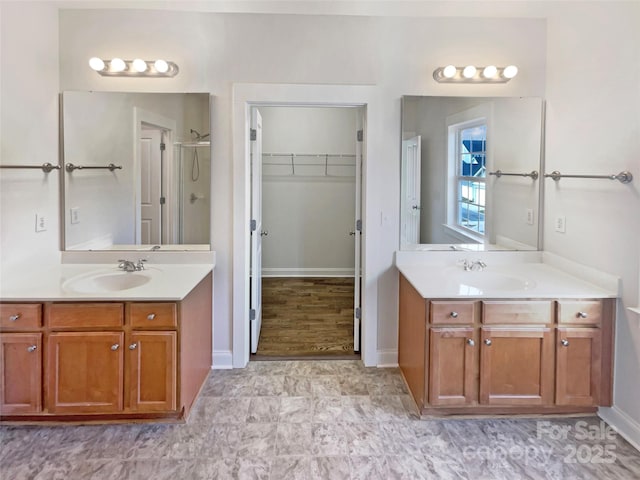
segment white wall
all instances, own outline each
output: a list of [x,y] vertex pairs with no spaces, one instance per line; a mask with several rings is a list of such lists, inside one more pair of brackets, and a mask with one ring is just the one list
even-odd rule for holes
[[[279,165],[268,166],[272,162],[283,163],[290,160],[286,157],[266,157],[263,169],[263,229],[269,232],[263,239],[263,275],[352,275],[354,264],[354,241],[349,231],[354,230],[355,210],[355,168],[328,167],[328,173],[336,176],[325,176],[324,158],[298,157],[293,160],[298,169]],[[260,107],[263,123],[263,153],[332,154],[355,154],[356,136],[356,108]],[[355,158],[339,159],[331,156],[330,164],[343,163],[355,164]]]
[[[377,318],[379,350],[392,358],[397,342],[397,273],[393,267],[393,251],[398,247],[400,95],[470,95],[541,96],[547,98],[547,170],[587,173],[610,173],[629,168],[637,179],[630,186],[606,181],[563,180],[557,185],[546,179],[544,244],[547,250],[622,277],[622,306],[637,305],[640,225],[639,162],[640,122],[639,4],[635,2],[430,2],[323,4],[260,2],[261,12],[298,13],[314,8],[317,13],[345,13],[339,17],[326,16],[201,14],[167,11],[62,11],[60,15],[60,83],[56,78],[56,17],[50,5],[2,3],[2,162],[7,152],[37,153],[37,159],[55,159],[57,129],[55,92],[61,89],[97,90],[210,91],[218,98],[213,118],[214,150],[213,246],[217,252],[214,339],[215,351],[231,350],[231,214],[232,210],[231,83],[243,82],[375,84],[379,92],[383,113],[373,120],[385,131],[382,150],[366,208],[388,221],[364,226],[376,240],[379,251],[368,261],[379,293]],[[2,259],[27,260],[35,250],[47,258],[57,256],[57,224],[52,223],[48,235],[35,235],[27,225],[37,202],[53,212],[58,196],[48,185],[27,201],[2,189]],[[615,404],[624,415],[640,425],[640,323],[620,309],[617,324]],[[154,57],[160,53],[180,64],[181,72],[174,80],[105,79],[88,70],[85,63],[90,56]],[[473,63],[513,63],[521,66],[517,79],[504,86],[468,86],[436,84],[430,76],[434,68],[449,63]],[[552,232],[553,216],[561,213],[567,216],[567,233]],[[179,3],[164,2],[156,8],[182,8]],[[244,3],[236,8],[253,9],[257,4]],[[215,9],[215,4],[199,4],[199,8]],[[404,16],[358,17],[385,14]],[[217,8],[234,9],[228,3]]]
[[[44,163],[58,164],[58,97],[59,87],[57,10],[54,5],[43,3],[0,4],[0,163],[4,165],[40,165]],[[1,279],[3,283],[12,281],[4,272],[9,267],[26,263],[55,263],[59,261],[60,232],[59,215],[59,179],[62,171],[52,171],[48,175],[39,170],[6,170],[0,170],[0,255]],[[47,231],[35,233],[35,213],[45,215]]]

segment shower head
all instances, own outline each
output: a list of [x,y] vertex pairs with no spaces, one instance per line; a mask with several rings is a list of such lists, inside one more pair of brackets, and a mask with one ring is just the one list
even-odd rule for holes
[[194,140],[199,141],[205,139],[211,135],[208,133],[203,135],[201,134],[197,131],[193,129],[190,129],[190,131],[191,135],[195,136]]

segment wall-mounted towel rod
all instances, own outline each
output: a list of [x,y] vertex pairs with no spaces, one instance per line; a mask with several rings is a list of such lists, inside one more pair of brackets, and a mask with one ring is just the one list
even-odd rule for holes
[[548,177],[553,179],[554,181],[558,181],[562,178],[579,178],[600,179],[604,179],[617,180],[624,184],[629,183],[633,180],[633,175],[628,171],[623,171],[616,175],[615,174],[609,175],[574,175],[562,174],[556,170],[549,174],[544,174],[544,177]]
[[534,170],[528,173],[510,173],[502,172],[501,170],[497,170],[494,172],[489,172],[489,175],[495,175],[498,179],[502,176],[514,176],[529,177],[533,179],[533,180],[537,180],[539,176],[538,172]]
[[53,170],[58,170],[62,167],[59,165],[53,165],[47,162],[41,165],[0,165],[0,168],[13,169],[40,169],[47,174]]
[[89,166],[75,165],[71,163],[67,163],[65,166],[66,172],[73,172],[74,170],[91,169],[107,169],[112,172],[117,169],[122,169],[122,166],[117,166],[112,163],[106,166]]

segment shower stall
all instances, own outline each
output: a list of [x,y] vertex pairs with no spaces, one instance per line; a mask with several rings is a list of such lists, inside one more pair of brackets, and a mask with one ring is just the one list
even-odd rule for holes
[[190,132],[195,135],[195,140],[191,142],[175,142],[174,149],[176,183],[177,187],[178,213],[177,243],[184,244],[209,244],[210,232],[210,186],[211,164],[210,142],[202,139],[208,138],[208,134],[202,136],[194,130]]

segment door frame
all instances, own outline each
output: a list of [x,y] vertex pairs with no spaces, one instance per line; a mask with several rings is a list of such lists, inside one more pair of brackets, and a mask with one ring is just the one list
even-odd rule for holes
[[232,328],[233,368],[243,368],[248,364],[250,352],[249,333],[249,280],[250,258],[250,139],[249,135],[251,106],[308,106],[363,107],[365,111],[365,128],[368,132],[363,147],[362,188],[362,203],[361,216],[363,227],[361,240],[362,257],[361,358],[365,366],[377,366],[377,319],[378,315],[377,294],[378,287],[376,279],[380,269],[374,256],[378,241],[375,235],[366,235],[368,224],[374,225],[375,209],[370,207],[371,202],[367,196],[367,186],[373,175],[376,153],[383,151],[377,139],[384,138],[381,134],[372,134],[372,130],[380,131],[383,127],[382,122],[372,123],[371,118],[381,118],[378,98],[374,86],[323,85],[256,84],[234,84],[232,96],[232,132],[233,154],[233,251]]

